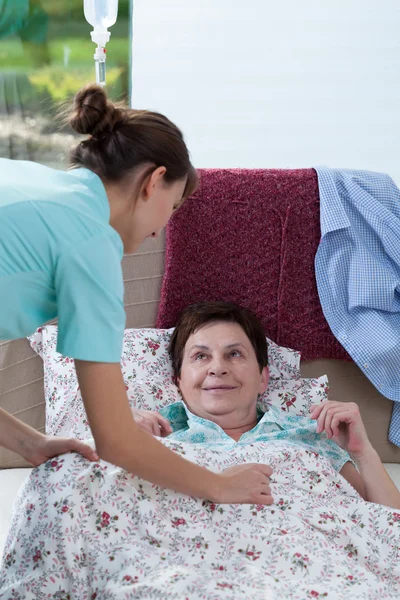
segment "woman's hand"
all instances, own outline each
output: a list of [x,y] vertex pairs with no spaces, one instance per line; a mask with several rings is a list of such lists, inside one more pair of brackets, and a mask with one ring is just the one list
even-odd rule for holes
[[23,457],[35,467],[58,455],[70,452],[78,452],[85,458],[91,461],[99,461],[99,456],[91,447],[76,439],[70,438],[53,437],[49,436],[41,435],[35,438],[27,447],[27,450]]
[[172,428],[168,420],[159,413],[155,411],[144,410],[132,408],[132,413],[135,421],[140,428],[155,436],[166,437],[173,432]]
[[359,410],[358,405],[352,402],[327,401],[321,404],[313,406],[311,411],[310,418],[317,420],[317,433],[325,432],[327,436],[343,449],[350,453],[355,458],[359,458],[373,450],[363,423]]
[[[351,455],[358,469],[361,486],[355,486],[366,500],[400,510],[400,493],[384,468],[378,454],[374,449],[368,438],[357,404],[332,401],[327,401],[320,405],[313,406],[310,417],[317,420],[317,433],[326,432],[327,436],[337,443],[340,447],[348,451]],[[349,466],[348,462],[343,468],[341,472],[351,485],[354,485],[354,473],[349,472]]]
[[270,486],[270,477],[273,471],[271,467],[267,465],[254,463],[248,463],[235,466],[225,470],[221,474],[223,483],[221,488],[213,501],[220,503],[230,503],[228,504],[242,503],[270,505],[273,503]]

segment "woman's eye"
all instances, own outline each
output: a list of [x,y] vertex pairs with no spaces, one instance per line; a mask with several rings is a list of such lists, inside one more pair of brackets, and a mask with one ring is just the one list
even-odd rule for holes
[[241,353],[237,350],[235,350],[231,352],[230,355],[231,356],[236,357],[240,357],[241,355]]
[[194,359],[197,360],[201,360],[206,357],[206,355],[202,353],[199,353],[195,355]]

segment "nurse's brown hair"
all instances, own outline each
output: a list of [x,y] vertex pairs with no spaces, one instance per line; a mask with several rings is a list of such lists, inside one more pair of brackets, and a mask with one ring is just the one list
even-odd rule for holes
[[149,173],[156,168],[162,166],[166,168],[164,179],[167,185],[187,177],[184,198],[192,194],[197,185],[197,174],[191,163],[189,153],[181,132],[175,124],[162,114],[144,110],[136,110],[120,104],[115,104],[108,99],[104,89],[96,85],[89,85],[77,93],[72,110],[67,117],[68,122],[75,131],[82,134],[89,134],[89,138],[80,142],[72,151],[70,157],[71,166],[88,168],[107,181],[117,181],[132,173],[136,167],[149,164]]

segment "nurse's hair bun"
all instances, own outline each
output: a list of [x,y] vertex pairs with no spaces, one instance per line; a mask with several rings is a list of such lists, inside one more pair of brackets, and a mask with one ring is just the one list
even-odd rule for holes
[[102,87],[92,84],[80,90],[75,96],[73,108],[68,120],[71,127],[79,133],[86,134],[90,134],[94,137],[103,136],[112,133],[117,123],[123,120],[123,113],[118,107],[108,100],[106,93]]
[[180,129],[165,116],[157,112],[133,109],[126,104],[115,104],[108,99],[104,89],[96,85],[89,85],[76,94],[72,110],[70,107],[62,112],[63,122],[67,121],[73,129],[80,133],[90,135],[85,139],[79,140],[76,146],[70,150],[70,164],[71,168],[85,168],[94,172],[104,181],[123,181],[127,177],[131,178],[137,167],[146,166],[146,171],[141,174],[142,183],[157,167],[164,167],[163,180],[167,186],[186,179],[186,185],[181,198],[185,198],[192,194],[198,183],[197,174],[190,160],[190,156]]

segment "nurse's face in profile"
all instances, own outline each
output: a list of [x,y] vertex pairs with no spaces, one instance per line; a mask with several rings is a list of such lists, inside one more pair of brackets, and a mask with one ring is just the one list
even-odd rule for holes
[[169,184],[165,180],[166,167],[159,167],[147,174],[148,168],[137,174],[134,181],[127,182],[124,187],[117,190],[106,185],[107,194],[110,202],[111,214],[110,223],[119,234],[123,242],[125,255],[134,253],[147,237],[157,237],[168,221],[175,210],[182,204],[186,183],[186,177]]

